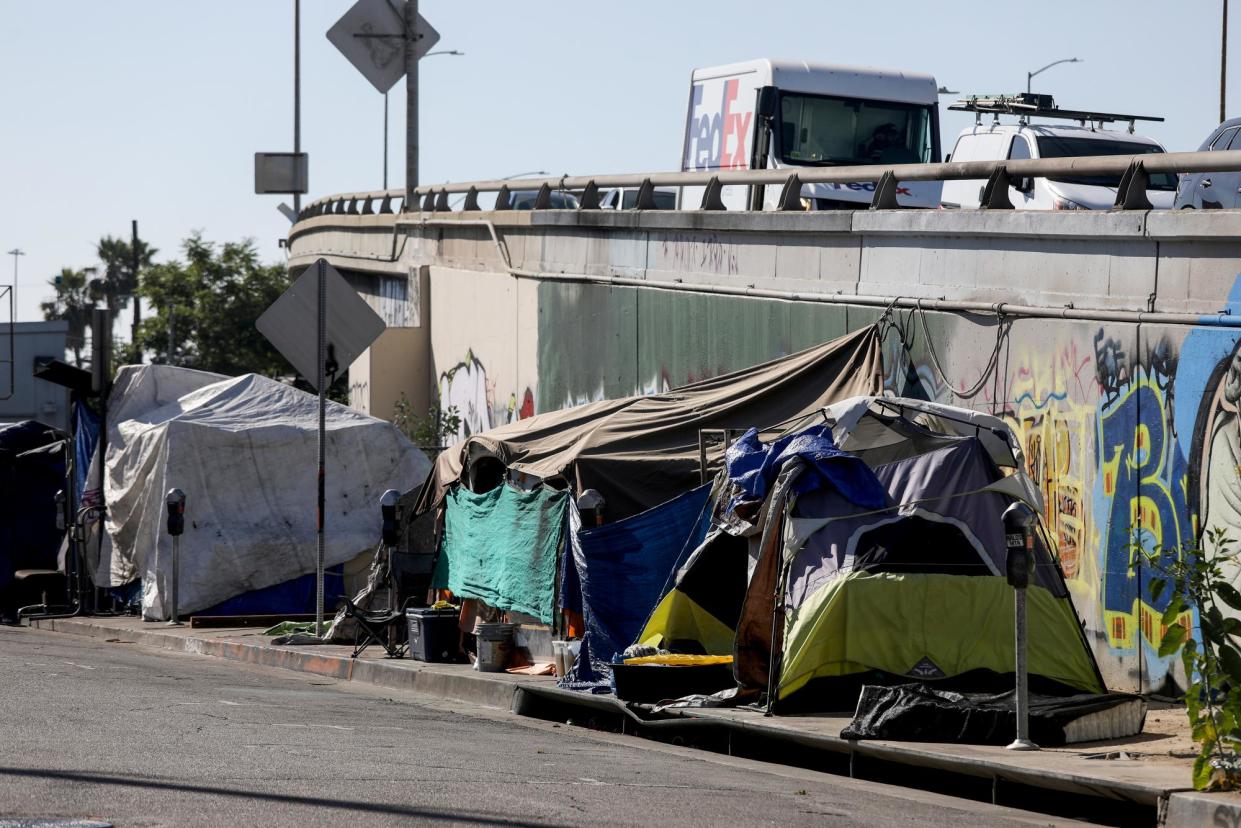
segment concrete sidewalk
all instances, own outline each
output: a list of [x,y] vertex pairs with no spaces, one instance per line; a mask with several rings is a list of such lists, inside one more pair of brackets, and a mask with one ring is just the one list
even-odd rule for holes
[[[940,771],[991,781],[992,785],[1012,784],[1127,801],[1150,806],[1169,817],[1167,824],[1215,824],[1219,814],[1226,814],[1229,826],[1241,818],[1241,797],[1190,794],[1193,747],[1187,736],[1183,709],[1151,710],[1145,732],[1138,737],[1023,753],[987,746],[951,744],[844,740],[838,736],[850,717],[822,715],[765,717],[761,712],[743,709],[693,709],[671,712],[665,722],[683,721],[714,725],[731,739],[749,737],[847,756],[850,770],[855,762],[877,762]],[[529,712],[532,698],[555,707],[620,717],[636,730],[649,725],[611,696],[592,696],[557,689],[553,678],[476,672],[466,665],[445,665],[383,658],[383,651],[372,646],[359,659],[350,659],[351,647],[330,645],[276,646],[258,629],[198,629],[145,622],[133,617],[100,617],[36,621],[33,626],[120,644],[136,644],[287,669],[518,712]]]

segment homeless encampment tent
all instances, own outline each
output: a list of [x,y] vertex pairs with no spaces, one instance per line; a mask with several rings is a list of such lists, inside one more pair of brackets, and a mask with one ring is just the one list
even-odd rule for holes
[[[186,615],[243,594],[281,584],[316,571],[315,514],[317,398],[283,383],[253,374],[231,377],[162,365],[124,366],[117,375],[109,401],[106,461],[106,535],[101,545],[88,544],[96,585],[122,586],[141,578],[143,618],[158,620],[168,616],[171,541],[164,528],[164,494],[174,486],[187,494],[185,532],[181,538],[179,611]],[[407,490],[422,483],[431,464],[393,425],[329,401],[326,412],[326,567],[341,564],[376,546],[379,538],[378,498],[388,488]]]
[[[451,589],[456,596],[481,600],[497,609],[519,611],[551,623],[556,596],[556,557],[577,516],[569,497],[592,488],[602,495],[609,520],[619,520],[658,506],[702,484],[701,430],[741,428],[755,422],[771,425],[798,418],[859,393],[876,393],[882,385],[878,327],[871,326],[821,345],[756,366],[653,395],[602,401],[539,415],[469,437],[441,454],[422,494],[418,512],[443,506],[441,543],[434,585]],[[666,559],[634,550],[627,560],[650,568],[645,574],[628,570],[632,583],[666,578]],[[601,632],[610,622],[593,613],[602,611],[602,601],[582,601],[585,626]],[[575,576],[590,581],[592,567],[615,565],[604,552],[594,563],[585,556]],[[708,451],[707,463],[720,463],[723,446]],[[633,630],[621,623],[627,637]]]
[[[864,397],[828,406],[819,421],[765,444],[751,431],[729,449],[727,469],[717,478],[712,503],[713,525],[706,538],[677,569],[668,590],[638,637],[639,643],[680,651],[733,656],[738,685],[753,696],[766,692],[774,706],[851,709],[861,685],[931,680],[973,688],[1011,686],[1014,640],[1011,590],[1005,579],[1006,548],[1001,515],[1007,504],[1019,498],[1041,513],[1041,495],[1023,471],[1020,447],[1003,420],[976,412],[915,400]],[[1104,686],[1056,562],[1040,536],[1028,599],[1031,635],[1028,655],[1033,688],[1054,692],[1103,692]]]

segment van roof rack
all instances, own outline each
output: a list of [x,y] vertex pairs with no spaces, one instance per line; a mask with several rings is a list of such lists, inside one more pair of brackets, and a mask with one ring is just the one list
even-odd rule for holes
[[1132,133],[1137,120],[1159,122],[1165,121],[1162,117],[1061,109],[1055,105],[1052,95],[1032,93],[1019,93],[1015,95],[978,95],[960,100],[949,106],[948,110],[972,112],[976,114],[976,124],[981,124],[982,114],[987,113],[997,116],[1003,114],[1018,116],[1024,124],[1032,117],[1052,118],[1077,121],[1083,126],[1090,122],[1101,126],[1107,123],[1128,122],[1128,132]]

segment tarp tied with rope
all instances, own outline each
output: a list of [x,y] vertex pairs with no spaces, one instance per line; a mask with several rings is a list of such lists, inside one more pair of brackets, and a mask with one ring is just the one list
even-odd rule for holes
[[[547,480],[562,478],[577,492],[592,488],[604,495],[609,521],[640,513],[689,490],[700,482],[699,432],[706,429],[766,427],[813,414],[834,402],[861,394],[877,394],[883,389],[880,327],[872,325],[826,343],[775,360],[657,394],[602,401],[539,415],[469,437],[440,454],[418,507],[419,513],[440,504],[452,485],[469,477],[471,465],[489,459],[509,470]],[[722,447],[714,448],[708,458],[715,469],[722,458]]]

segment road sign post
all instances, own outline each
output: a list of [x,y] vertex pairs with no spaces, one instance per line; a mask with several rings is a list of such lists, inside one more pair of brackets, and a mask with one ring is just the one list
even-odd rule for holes
[[317,450],[317,514],[316,539],[316,636],[323,637],[325,546],[324,530],[325,512],[325,458],[326,438],[325,431],[326,385],[325,378],[327,354],[326,347],[326,261],[321,258],[315,264],[317,287],[317,361],[318,417]]
[[[330,363],[347,368],[385,329],[385,323],[325,259],[319,258],[257,320],[256,327],[318,392],[316,529],[316,635],[323,635],[324,597],[326,486],[326,396]],[[330,372],[334,380],[336,372],[334,367]]]
[[407,82],[406,137],[406,172],[405,205],[411,205],[418,182],[419,148],[418,91],[418,62],[440,39],[439,33],[418,13],[417,0],[406,0],[403,10],[392,0],[359,0],[327,31],[327,37],[337,48],[380,93],[386,94],[403,75]]

